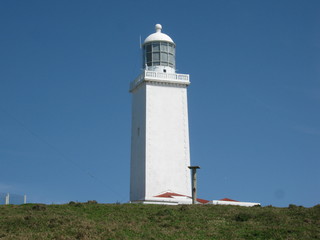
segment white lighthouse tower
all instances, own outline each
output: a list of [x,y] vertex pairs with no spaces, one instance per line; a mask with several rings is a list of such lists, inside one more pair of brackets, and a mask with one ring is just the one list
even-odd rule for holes
[[142,46],[143,50],[143,71],[130,85],[130,91],[132,94],[132,122],[131,157],[130,196],[130,201],[134,202],[162,204],[170,204],[191,203],[191,182],[188,166],[190,166],[189,134],[188,123],[187,87],[190,83],[188,74],[177,74],[175,69],[176,65],[175,60],[175,52],[176,46],[172,39],[167,35],[161,32],[162,26],[158,24],[155,26],[156,32],[148,36],[145,40]]

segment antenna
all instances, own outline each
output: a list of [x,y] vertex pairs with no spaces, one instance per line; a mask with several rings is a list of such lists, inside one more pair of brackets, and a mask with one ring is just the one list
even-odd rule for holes
[[140,42],[140,49],[142,48],[142,44],[141,41],[142,43],[141,38],[141,34],[139,38]]

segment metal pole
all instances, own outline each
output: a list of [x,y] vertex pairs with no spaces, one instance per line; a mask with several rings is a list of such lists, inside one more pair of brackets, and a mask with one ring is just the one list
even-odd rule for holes
[[197,179],[196,170],[201,168],[198,166],[190,166],[187,168],[191,169],[192,173],[192,204],[196,204],[197,200]]

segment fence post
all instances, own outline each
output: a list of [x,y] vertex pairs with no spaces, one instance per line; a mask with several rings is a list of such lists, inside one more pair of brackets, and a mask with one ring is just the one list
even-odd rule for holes
[[10,196],[8,192],[5,198],[5,204],[8,205],[9,205],[10,200]]

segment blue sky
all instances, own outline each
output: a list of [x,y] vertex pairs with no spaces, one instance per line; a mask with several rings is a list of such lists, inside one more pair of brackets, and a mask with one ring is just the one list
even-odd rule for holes
[[163,29],[177,44],[177,72],[191,75],[191,83],[188,92],[191,152],[191,163],[201,166],[198,177],[199,196],[209,200],[227,197],[243,201],[260,202],[264,205],[285,206],[291,203],[310,207],[319,203],[320,191],[320,0],[287,0],[197,1],[83,1],[34,1],[2,0],[0,6],[0,191],[27,195],[30,202],[59,203],[93,200],[106,203],[129,201],[129,192],[131,97],[128,91],[129,83],[141,72],[141,58],[139,46],[139,35],[143,39],[153,32],[155,23],[162,23]]

